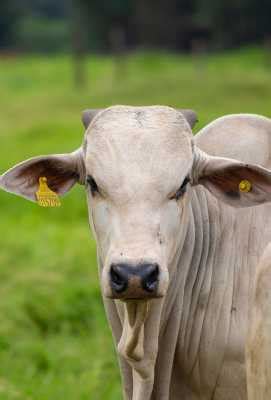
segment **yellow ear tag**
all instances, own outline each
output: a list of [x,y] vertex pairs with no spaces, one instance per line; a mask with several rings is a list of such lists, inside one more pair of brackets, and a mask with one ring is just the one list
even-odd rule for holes
[[40,177],[39,180],[39,189],[36,193],[37,201],[38,199],[38,204],[42,207],[59,207],[61,204],[60,200],[57,194],[48,187],[47,182],[47,178],[45,177]]
[[239,191],[242,192],[247,193],[251,191],[252,189],[252,185],[250,181],[246,180],[242,180],[239,184]]

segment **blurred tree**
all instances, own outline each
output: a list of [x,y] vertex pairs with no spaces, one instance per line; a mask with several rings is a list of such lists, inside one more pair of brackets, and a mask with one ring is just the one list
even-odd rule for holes
[[71,17],[72,45],[72,50],[74,58],[74,77],[75,85],[79,87],[85,86],[87,81],[85,64],[85,60],[87,53],[87,26],[88,6],[88,2],[85,0],[73,0],[72,5]]
[[212,0],[196,0],[196,6],[198,14],[210,27],[213,41],[218,47],[227,47],[238,46],[250,42],[256,42],[263,41],[265,37],[271,34],[270,18],[271,12],[271,4],[270,0],[262,0],[260,4],[257,0],[226,0],[215,2]]
[[[63,32],[55,25],[50,27],[50,21],[62,23],[62,27],[70,21],[73,27],[73,49],[82,56],[83,52],[82,46],[94,51],[110,51],[117,52],[123,48],[139,46],[171,48],[172,49],[190,50],[196,47],[204,47],[208,41],[212,47],[216,46],[221,48],[237,46],[251,42],[257,43],[262,42],[271,35],[270,17],[271,13],[271,0],[262,0],[259,4],[258,0],[166,0],[108,0],[35,0],[3,0],[0,4],[0,48],[14,46],[17,38],[20,45],[21,26],[30,45],[33,41],[29,32],[41,29],[44,47],[40,50],[48,50],[48,45],[54,35],[59,44],[51,43],[53,49],[66,48]],[[28,26],[29,18],[37,20],[32,23]],[[18,25],[22,18],[27,22]],[[75,42],[80,48],[75,49]],[[49,27],[46,34],[46,23]],[[74,6],[71,13],[71,4]],[[45,35],[49,37],[48,42]]]
[[16,26],[17,29],[16,42],[24,52],[35,52],[40,53],[45,52],[47,53],[69,51],[70,49],[70,36],[68,21],[43,17],[25,16],[19,20]]
[[61,19],[67,17],[69,12],[69,6],[70,8],[69,2],[68,4],[66,0],[28,0],[28,3],[30,7],[34,12],[35,13],[43,16],[48,18]]
[[[127,35],[131,13],[131,6],[132,0],[116,0],[112,1],[102,0],[83,0],[87,8],[89,20],[88,26],[89,40],[89,44],[91,48],[95,49],[95,46],[103,50],[107,49],[115,50],[116,46],[116,36],[118,36],[121,42],[127,42]],[[93,40],[94,38],[98,38],[98,43]],[[115,35],[117,31],[119,35]],[[111,39],[115,36],[115,39]]]
[[162,0],[151,0],[147,2],[143,0],[133,1],[135,13],[136,29],[139,42],[143,45],[158,47],[160,46],[173,49],[188,49],[191,47],[191,43],[194,33],[197,29],[194,19],[195,9],[195,1],[187,0],[168,0],[166,3]]
[[15,44],[16,38],[16,28],[15,30],[16,23],[19,19],[21,14],[21,9],[20,5],[19,0],[10,0],[8,1],[1,1],[0,4],[0,48],[3,49],[9,48],[10,46]]

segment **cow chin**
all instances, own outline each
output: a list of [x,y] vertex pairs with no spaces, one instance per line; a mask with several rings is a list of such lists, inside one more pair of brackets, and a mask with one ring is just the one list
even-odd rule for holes
[[126,359],[132,361],[141,361],[144,357],[144,326],[148,316],[149,310],[149,305],[150,301],[146,300],[126,300],[124,306],[124,311],[122,333],[120,340],[118,344],[118,352]]

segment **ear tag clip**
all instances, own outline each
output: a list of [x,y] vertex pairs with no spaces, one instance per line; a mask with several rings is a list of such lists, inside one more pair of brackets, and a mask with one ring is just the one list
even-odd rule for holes
[[60,200],[57,194],[48,187],[47,182],[47,178],[45,177],[40,177],[39,180],[39,189],[36,193],[36,195],[38,202],[39,206],[44,207],[59,207],[61,204]]
[[245,193],[247,193],[251,191],[252,189],[252,183],[250,181],[246,180],[242,180],[239,184],[239,191]]

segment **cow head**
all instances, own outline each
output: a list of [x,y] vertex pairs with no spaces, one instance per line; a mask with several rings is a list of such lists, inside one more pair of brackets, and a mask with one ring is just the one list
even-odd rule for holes
[[[171,269],[183,238],[188,219],[188,207],[192,185],[202,184],[218,198],[233,206],[241,207],[255,205],[270,199],[270,172],[258,166],[246,165],[237,161],[208,156],[194,146],[191,128],[196,119],[195,114],[189,111],[180,111],[167,107],[135,107],[115,106],[104,110],[86,111],[83,115],[86,132],[82,147],[72,154],[44,156],[31,159],[16,166],[0,177],[0,185],[3,189],[34,201],[39,178],[46,175],[49,187],[60,195],[64,194],[77,182],[85,185],[87,194],[90,219],[97,241],[101,270],[102,289],[105,297],[128,300],[157,298],[165,296],[171,274]],[[248,179],[252,184],[252,190],[246,193],[239,192],[239,182]]]

